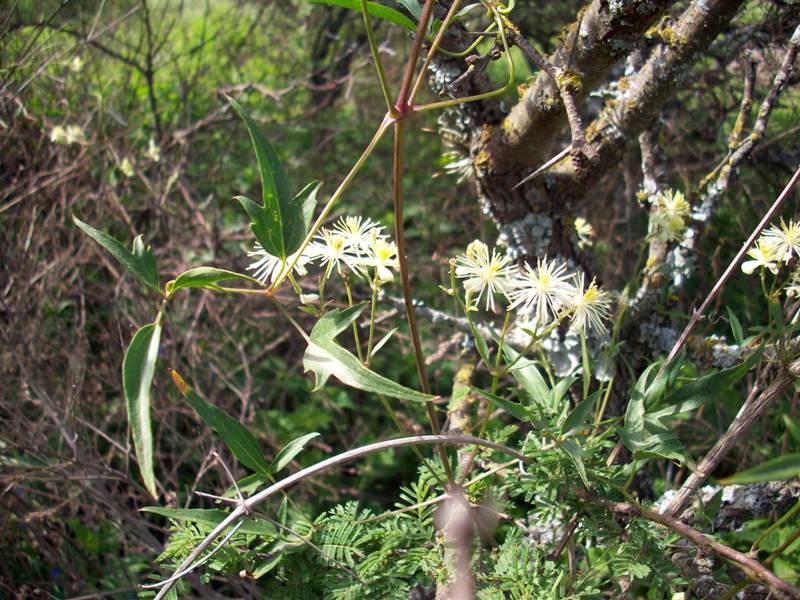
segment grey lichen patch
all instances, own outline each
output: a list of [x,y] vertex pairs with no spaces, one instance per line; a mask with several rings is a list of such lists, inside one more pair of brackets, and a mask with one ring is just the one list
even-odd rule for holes
[[662,353],[666,353],[671,350],[678,338],[678,332],[673,328],[659,323],[654,320],[644,322],[640,326],[640,340],[646,345],[653,350],[654,354]]
[[505,246],[507,255],[515,260],[524,256],[544,256],[552,238],[552,228],[553,222],[550,217],[542,213],[528,213],[524,218],[505,225],[500,228],[498,243]]

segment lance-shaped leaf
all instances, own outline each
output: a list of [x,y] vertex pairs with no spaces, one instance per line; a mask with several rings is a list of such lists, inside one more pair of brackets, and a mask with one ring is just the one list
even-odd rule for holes
[[77,226],[108,251],[128,270],[148,286],[161,294],[155,259],[150,249],[145,247],[141,234],[133,240],[133,251],[129,250],[120,242],[112,236],[87,224],[73,215],[73,221]]
[[278,453],[273,460],[271,464],[272,473],[276,473],[280,471],[293,460],[295,456],[301,452],[309,441],[319,436],[319,433],[314,432],[302,436],[291,441],[282,449]]
[[724,486],[736,484],[748,484],[789,479],[800,475],[800,453],[793,453],[780,456],[738,473],[730,477],[720,480],[719,483]]
[[191,268],[180,275],[176,279],[171,281],[166,284],[166,291],[169,297],[179,289],[192,288],[199,288],[217,291],[224,291],[217,284],[225,281],[240,280],[261,286],[259,281],[247,275],[212,267],[204,267]]
[[270,467],[264,458],[258,443],[252,433],[237,420],[218,408],[203,399],[189,387],[175,370],[171,370],[172,377],[181,394],[188,399],[205,424],[215,432],[223,441],[237,459],[245,466],[253,471],[267,476],[271,475]]
[[582,401],[568,414],[561,427],[561,435],[567,437],[580,429],[592,413],[593,408],[600,395],[600,389]]
[[150,391],[158,353],[161,330],[160,315],[155,322],[144,326],[134,335],[124,357],[122,374],[128,419],[133,439],[135,452],[144,484],[150,494],[157,498],[157,493],[153,465],[153,444],[150,413]]
[[261,181],[263,206],[243,196],[236,197],[251,219],[251,225],[255,237],[266,251],[275,256],[284,259],[297,250],[305,237],[316,202],[317,183],[313,182],[304,187],[295,197],[290,194],[288,179],[276,154],[246,110],[235,100],[228,98],[229,102],[240,115],[246,126],[250,135],[257,159]]
[[[140,508],[141,511],[159,515],[168,518],[176,520],[202,524],[212,528],[220,524],[231,513],[218,509],[186,509],[151,506]],[[246,520],[238,531],[249,534],[273,537],[278,533],[274,525],[262,520]]]
[[[367,12],[372,16],[388,21],[405,28],[413,33],[416,29],[416,25],[411,19],[399,11],[383,5],[377,2],[369,1],[367,4]],[[341,7],[353,10],[360,10],[360,0],[309,0],[314,4],[321,4]]]
[[358,389],[399,399],[420,402],[433,401],[436,397],[403,386],[366,368],[356,357],[335,342],[335,337],[351,325],[365,309],[366,304],[361,304],[344,310],[337,309],[329,312],[319,320],[311,332],[308,346],[303,361],[305,370],[314,372],[316,382],[315,389],[321,388],[332,375],[344,384]]

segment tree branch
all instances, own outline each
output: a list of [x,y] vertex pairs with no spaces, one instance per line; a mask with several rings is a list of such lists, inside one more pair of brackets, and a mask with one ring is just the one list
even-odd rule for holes
[[781,598],[795,599],[800,598],[800,590],[776,576],[759,562],[736,550],[716,541],[697,530],[668,515],[657,513],[633,504],[612,501],[589,492],[581,488],[575,490],[576,494],[585,500],[618,514],[634,517],[639,517],[666,527],[700,547],[709,550],[722,557],[734,563],[751,576],[767,585]]

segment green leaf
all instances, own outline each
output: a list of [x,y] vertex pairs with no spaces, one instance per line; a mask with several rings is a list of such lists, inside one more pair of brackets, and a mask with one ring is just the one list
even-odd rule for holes
[[668,405],[662,409],[648,414],[653,418],[658,418],[686,413],[700,406],[710,399],[718,397],[721,392],[734,384],[746,374],[760,357],[761,351],[755,351],[745,361],[736,366],[724,369],[701,377],[684,385],[676,390],[667,394],[662,403]]
[[166,284],[166,292],[170,296],[179,289],[192,288],[199,288],[217,291],[221,291],[221,288],[215,284],[225,281],[236,280],[241,280],[261,286],[260,282],[252,277],[242,274],[212,267],[207,267],[203,266],[190,269],[179,275],[176,279],[171,281]]
[[791,416],[785,413],[784,413],[782,417],[783,420],[788,432],[790,433],[796,444],[800,445],[800,424],[798,424],[796,420],[793,420]]
[[588,398],[582,401],[568,414],[561,427],[561,436],[568,436],[580,429],[592,413],[592,410],[600,394],[599,390],[590,395]]
[[153,467],[153,444],[150,413],[150,391],[157,359],[161,332],[160,313],[155,322],[144,326],[138,330],[132,339],[125,354],[122,370],[123,388],[126,401],[127,416],[133,439],[135,452],[144,484],[149,493],[154,497],[158,497]]
[[[184,521],[206,525],[212,528],[216,526],[228,517],[229,513],[219,509],[188,509],[172,508],[152,506],[140,508],[141,511],[158,515],[168,518],[180,521]],[[262,520],[251,520],[247,519],[244,524],[240,527],[239,531],[248,534],[274,537],[276,533],[275,527],[271,524]]]
[[747,484],[789,479],[800,475],[800,453],[788,454],[774,458],[754,467],[740,472],[730,477],[719,480],[720,485]]
[[171,372],[176,385],[183,396],[187,398],[204,423],[218,435],[238,460],[245,466],[251,470],[269,477],[271,473],[270,468],[263,456],[257,441],[251,432],[237,420],[218,408],[203,399],[187,385],[176,371],[172,370]]
[[73,215],[73,221],[77,226],[108,251],[129,271],[151,288],[161,294],[155,259],[150,249],[145,247],[140,234],[133,240],[133,251],[128,250],[124,245],[112,236],[89,225]]
[[521,421],[530,421],[532,416],[530,412],[525,406],[508,400],[475,387],[470,386],[473,390],[499,406],[512,416]]
[[272,472],[276,473],[280,471],[291,462],[298,453],[300,453],[308,442],[313,439],[320,436],[316,431],[302,436],[293,440],[277,453],[270,466]]
[[303,235],[298,242],[296,247],[288,249],[289,253],[293,253],[297,250],[305,235],[308,231],[311,225],[317,202],[317,193],[321,185],[319,181],[315,180],[306,185],[295,197],[294,202],[300,207],[303,226]]
[[642,394],[634,391],[633,396],[628,403],[624,419],[623,429],[626,435],[624,440],[629,449],[633,450],[637,449],[630,445],[630,442],[643,441],[645,433],[644,418],[645,414],[644,403]]
[[354,355],[337,344],[334,340],[336,336],[349,327],[365,308],[365,303],[344,310],[338,309],[329,312],[320,319],[312,330],[303,361],[305,370],[314,372],[316,382],[315,390],[320,389],[332,374],[344,384],[358,389],[399,399],[420,402],[433,401],[436,397],[403,386],[366,368]]
[[510,364],[516,360],[517,361],[511,369],[510,373],[526,393],[530,399],[534,401],[540,406],[547,406],[550,398],[550,389],[536,366],[534,362],[524,357],[519,357],[519,353],[506,345],[503,349],[506,361]]
[[736,316],[730,308],[731,307],[726,307],[730,324],[734,339],[735,343],[740,346],[744,346],[744,339],[743,330],[741,324]]
[[391,338],[399,329],[396,327],[391,330],[384,336],[374,345],[371,353],[371,357],[374,357],[378,352]]
[[228,97],[229,102],[239,114],[247,127],[254,147],[261,177],[263,203],[263,207],[242,196],[236,198],[242,205],[250,217],[254,234],[265,250],[283,260],[299,248],[307,232],[307,227],[316,204],[316,193],[318,186],[313,183],[308,185],[297,195],[292,197],[289,192],[288,179],[273,149],[245,109],[235,100]]
[[558,447],[564,451],[565,451],[573,463],[584,485],[587,489],[590,488],[585,467],[582,458],[584,454],[583,450],[577,443],[572,440],[565,440],[560,442]]
[[[369,1],[367,4],[367,10],[370,15],[388,21],[405,28],[412,32],[416,31],[416,25],[412,20],[402,13],[396,10],[380,4],[376,2]],[[360,4],[359,0],[308,0],[313,4],[320,4],[343,7],[348,9],[360,11]]]

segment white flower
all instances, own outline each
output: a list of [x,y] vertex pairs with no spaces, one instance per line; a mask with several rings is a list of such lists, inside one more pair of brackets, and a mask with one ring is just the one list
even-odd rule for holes
[[120,169],[125,176],[129,178],[134,176],[135,173],[133,165],[130,159],[126,156],[121,162],[119,166]]
[[592,239],[595,234],[593,227],[587,220],[581,217],[577,217],[574,222],[575,230],[579,240],[578,245],[579,248],[589,247],[593,245]]
[[654,201],[655,209],[650,218],[650,234],[664,242],[676,241],[680,240],[686,227],[686,221],[689,215],[690,207],[683,194],[679,191],[666,190],[657,194]]
[[342,272],[342,265],[347,266],[351,266],[357,257],[347,251],[350,247],[345,236],[339,232],[326,229],[322,229],[315,237],[313,242],[309,245],[306,254],[312,260],[320,259],[320,264],[326,268],[326,273],[330,273],[330,271],[334,266],[339,274]]
[[319,295],[314,293],[310,294],[300,294],[299,298],[301,303],[302,304],[306,305],[315,303],[319,301]]
[[65,130],[66,139],[65,142],[67,144],[79,143],[84,140],[84,133],[81,127],[74,125],[68,125]]
[[395,243],[388,241],[379,234],[380,229],[373,227],[370,234],[370,239],[366,254],[355,257],[351,264],[355,268],[375,268],[377,277],[378,283],[385,283],[393,280],[393,276],[392,269],[399,269],[399,262],[397,256],[397,249]]
[[159,162],[161,158],[161,151],[159,146],[155,142],[153,138],[150,138],[148,142],[148,148],[145,154],[145,156],[154,162]]
[[763,238],[759,238],[756,242],[754,246],[749,249],[747,253],[752,259],[742,263],[741,268],[744,273],[750,275],[758,268],[764,268],[770,270],[773,274],[777,274],[778,270],[777,261],[781,259],[779,253],[775,246],[767,242]]
[[493,249],[490,256],[488,246],[477,239],[469,244],[464,255],[456,257],[456,266],[455,273],[458,278],[466,280],[463,283],[465,290],[471,294],[477,294],[476,301],[480,302],[482,295],[486,292],[486,309],[495,311],[494,296],[497,293],[507,294],[513,287],[513,279],[516,269],[510,258],[499,254],[496,249]]
[[76,55],[69,63],[69,69],[74,72],[79,72],[82,70],[84,63],[83,59],[79,56]]
[[800,298],[800,271],[793,273],[792,279],[789,282],[784,289],[785,293],[788,298]]
[[[264,250],[260,243],[256,242],[254,250],[246,254],[250,257],[260,257],[257,261],[248,266],[246,270],[254,270],[253,276],[263,284],[269,279],[270,283],[274,283],[287,267],[287,266],[293,262],[298,255],[298,253],[291,254],[285,261],[275,256]],[[307,273],[305,266],[310,260],[307,255],[300,255],[294,267],[294,271],[301,276],[305,276]]]
[[572,283],[573,275],[567,273],[567,266],[554,260],[548,261],[546,257],[537,259],[537,264],[535,268],[525,264],[514,284],[515,289],[508,295],[512,301],[510,308],[519,308],[522,313],[532,313],[535,321],[540,325],[544,325],[554,318],[574,294],[575,289]]
[[777,255],[777,260],[784,262],[788,262],[795,253],[800,258],[800,223],[790,220],[788,224],[781,220],[781,227],[772,226],[761,235],[759,239],[764,243],[774,247]]
[[52,142],[59,144],[66,144],[67,142],[66,130],[63,126],[57,125],[52,128],[50,134],[50,138]]
[[566,305],[572,310],[571,330],[587,332],[587,328],[599,332],[606,330],[602,320],[608,319],[610,315],[610,298],[608,293],[597,287],[594,278],[584,291],[585,279],[584,273],[579,273],[577,277],[577,283],[572,296]]
[[368,251],[374,235],[385,240],[386,236],[382,233],[383,228],[380,224],[367,218],[356,216],[343,216],[333,225],[334,231],[342,235],[346,243],[347,248],[351,248],[357,251]]
[[59,125],[52,127],[50,135],[51,141],[58,144],[69,145],[75,143],[80,143],[84,138],[84,132],[79,126],[73,125],[67,125],[66,127]]

